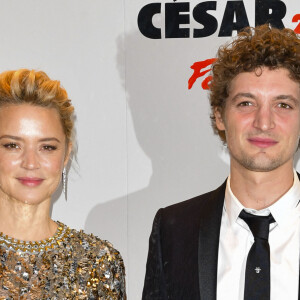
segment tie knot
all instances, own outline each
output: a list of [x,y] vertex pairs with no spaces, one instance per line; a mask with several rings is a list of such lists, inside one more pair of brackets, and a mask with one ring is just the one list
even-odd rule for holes
[[271,213],[267,216],[259,216],[248,213],[244,210],[242,210],[239,216],[242,219],[247,223],[254,237],[254,239],[259,238],[263,239],[268,240],[269,232],[269,224],[275,222],[275,221]]

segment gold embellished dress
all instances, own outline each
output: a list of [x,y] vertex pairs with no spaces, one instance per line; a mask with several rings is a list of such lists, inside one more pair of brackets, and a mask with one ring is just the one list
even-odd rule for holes
[[101,240],[95,236],[86,234],[82,231],[77,231],[69,228],[58,221],[58,228],[54,236],[46,240],[35,242],[25,242],[11,238],[0,234],[0,299],[47,299],[51,300],[72,299],[108,299],[106,300],[126,299],[125,284],[125,274],[123,261],[118,251],[114,249],[109,242]]

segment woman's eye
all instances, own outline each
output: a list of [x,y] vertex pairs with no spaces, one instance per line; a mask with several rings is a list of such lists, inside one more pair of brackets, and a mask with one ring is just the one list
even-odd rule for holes
[[16,149],[20,148],[17,144],[13,143],[7,143],[3,145],[4,148],[11,149]]
[[49,151],[53,151],[57,149],[57,147],[52,145],[45,145],[41,148],[43,148],[43,150]]

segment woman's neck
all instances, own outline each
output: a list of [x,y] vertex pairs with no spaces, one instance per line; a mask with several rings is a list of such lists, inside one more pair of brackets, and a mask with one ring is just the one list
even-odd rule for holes
[[10,199],[0,198],[0,232],[13,238],[26,241],[36,241],[46,239],[54,235],[57,228],[57,224],[53,221],[51,219],[49,215],[50,207],[50,199],[41,203],[32,205],[23,203],[14,199]]

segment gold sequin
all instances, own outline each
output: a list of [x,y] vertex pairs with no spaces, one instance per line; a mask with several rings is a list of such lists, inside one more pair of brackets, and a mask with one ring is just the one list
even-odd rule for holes
[[95,236],[86,234],[82,231],[72,230],[58,221],[58,229],[56,233],[52,238],[38,242],[27,242],[16,240],[0,234],[0,299],[86,299],[98,299],[117,300],[126,299],[125,284],[125,274],[123,261],[118,251],[115,250],[109,242],[101,240]]

